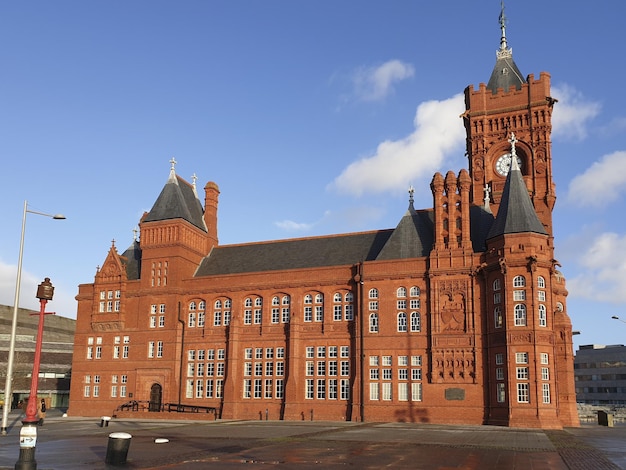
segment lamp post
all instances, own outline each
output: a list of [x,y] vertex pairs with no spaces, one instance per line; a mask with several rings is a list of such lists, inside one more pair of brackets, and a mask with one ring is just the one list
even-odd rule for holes
[[626,323],[626,321],[619,318],[619,317],[615,315],[614,314],[611,318],[615,320],[617,320],[621,322]]
[[37,435],[37,425],[39,421],[38,414],[38,381],[41,358],[45,314],[53,312],[45,312],[45,308],[48,301],[52,300],[54,292],[54,288],[51,283],[48,277],[39,285],[36,296],[40,301],[40,307],[38,328],[31,380],[31,384],[25,419],[22,421],[23,425],[20,432],[20,452],[18,460],[15,465],[15,470],[36,470],[37,466],[35,458],[35,451]]
[[11,408],[12,402],[12,385],[15,347],[17,327],[19,298],[20,294],[21,278],[26,218],[27,213],[31,213],[48,217],[58,220],[66,219],[64,215],[59,214],[53,215],[35,211],[29,210],[27,201],[24,201],[20,246],[17,269],[16,286],[13,308],[12,325],[7,366],[7,373],[5,378],[4,407],[3,405],[2,421],[0,431],[1,435],[7,435],[8,419],[8,414]]

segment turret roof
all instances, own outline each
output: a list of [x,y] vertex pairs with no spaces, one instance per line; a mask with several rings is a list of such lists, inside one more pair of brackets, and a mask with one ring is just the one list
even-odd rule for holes
[[203,216],[203,210],[202,205],[198,198],[195,190],[195,186],[190,184],[183,179],[176,175],[174,166],[176,162],[173,158],[170,162],[172,164],[168,180],[149,213],[143,218],[143,222],[168,220],[180,218],[189,222],[204,231],[207,231]]
[[512,85],[518,90],[521,89],[522,84],[527,83],[513,59],[512,52],[512,48],[508,48],[506,37],[506,18],[504,14],[504,7],[503,3],[499,20],[501,28],[501,35],[500,48],[496,52],[497,60],[486,88],[491,90],[494,95],[500,87],[507,93]]
[[547,235],[546,230],[537,215],[529,195],[527,187],[523,179],[522,174],[518,165],[515,147],[516,140],[513,133],[510,140],[511,144],[511,167],[508,173],[496,219],[490,229],[486,239],[490,239],[505,234],[531,232]]

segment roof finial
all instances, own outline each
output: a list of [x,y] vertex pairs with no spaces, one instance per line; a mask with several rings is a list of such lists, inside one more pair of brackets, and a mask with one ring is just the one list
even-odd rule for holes
[[500,49],[496,52],[497,58],[512,57],[512,48],[508,48],[506,37],[506,27],[507,19],[504,12],[504,1],[502,0],[501,3],[501,12],[499,16],[499,20],[501,31]]
[[191,178],[192,178],[192,185],[195,191],[196,188],[196,182],[198,178],[196,174],[194,173]]
[[516,139],[515,135],[512,131],[509,141],[511,144],[511,165],[510,170],[520,170],[516,153],[516,149],[515,145],[518,140]]
[[171,165],[168,181],[170,183],[176,183],[177,179],[175,170],[175,166],[177,162],[174,157],[172,157],[169,162]]
[[137,242],[136,241],[138,240],[138,236],[139,230],[136,226],[132,231],[133,231],[133,241]]
[[489,211],[490,207],[490,196],[491,190],[488,184],[485,184],[484,189],[483,187],[484,195],[484,209]]
[[414,194],[415,190],[413,186],[411,184],[408,189],[409,197],[409,205],[412,206],[413,206],[414,200]]

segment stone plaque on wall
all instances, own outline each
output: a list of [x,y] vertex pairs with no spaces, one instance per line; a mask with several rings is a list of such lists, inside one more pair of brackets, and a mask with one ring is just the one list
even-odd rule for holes
[[446,389],[445,390],[445,399],[448,400],[458,400],[463,401],[465,398],[465,390],[461,388],[448,388]]

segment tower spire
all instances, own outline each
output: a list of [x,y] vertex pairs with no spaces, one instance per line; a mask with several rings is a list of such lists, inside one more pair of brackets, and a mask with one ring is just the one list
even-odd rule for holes
[[501,1],[501,12],[499,16],[499,20],[501,31],[500,49],[497,52],[497,58],[512,57],[512,49],[508,47],[506,37],[506,25],[507,19],[505,13],[504,1]]

